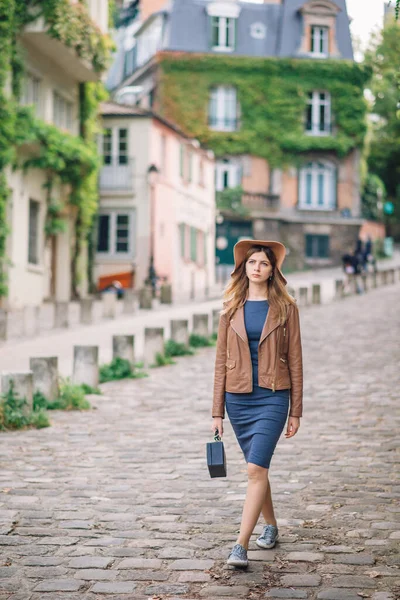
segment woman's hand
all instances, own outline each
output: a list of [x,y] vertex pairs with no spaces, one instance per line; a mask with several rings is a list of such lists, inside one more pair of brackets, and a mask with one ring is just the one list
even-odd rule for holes
[[294,436],[297,432],[300,426],[300,417],[295,417],[291,416],[293,417],[289,417],[287,424],[287,429],[285,435],[286,439]]
[[220,417],[214,417],[212,423],[212,428],[213,434],[215,434],[215,430],[218,429],[219,435],[222,439],[223,431],[223,419]]

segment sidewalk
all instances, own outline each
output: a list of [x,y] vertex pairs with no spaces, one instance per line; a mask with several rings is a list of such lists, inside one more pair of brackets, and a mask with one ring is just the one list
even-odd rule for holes
[[[24,371],[29,369],[29,361],[30,357],[51,356],[58,356],[60,373],[64,376],[71,375],[72,369],[73,345],[99,345],[99,363],[105,363],[110,361],[112,357],[112,336],[119,334],[135,334],[135,350],[137,361],[141,360],[143,352],[145,327],[164,327],[166,340],[170,337],[170,319],[189,319],[189,328],[193,313],[209,313],[211,318],[211,310],[222,307],[222,289],[216,298],[200,302],[193,302],[189,304],[159,305],[151,311],[147,310],[139,310],[131,316],[120,315],[114,320],[103,320],[89,326],[82,326],[75,320],[75,325],[66,330],[59,329],[42,331],[39,337],[25,339],[12,339],[0,345],[0,371]],[[330,302],[334,296],[335,280],[344,277],[341,267],[332,269],[323,269],[302,273],[295,273],[288,275],[288,285],[297,289],[302,286],[309,286],[313,283],[321,283],[321,300],[323,304]],[[394,259],[382,261],[378,264],[378,268],[385,269],[400,265],[400,251],[396,251]]]
[[246,466],[227,418],[224,435],[228,473],[227,479],[210,479],[206,465],[205,442],[211,440],[210,419],[215,348],[202,349],[195,357],[180,357],[175,365],[154,370],[150,378],[103,384],[103,396],[91,398],[95,410],[78,413],[55,412],[49,429],[0,434],[0,600],[179,600],[256,600],[289,598],[309,600],[397,600],[400,596],[399,450],[398,433],[400,429],[399,400],[400,324],[398,316],[399,283],[326,305],[311,307],[302,313],[302,335],[304,355],[304,414],[298,434],[291,440],[281,437],[271,464],[271,485],[281,538],[274,550],[259,550],[254,542],[262,527],[261,519],[250,542],[250,566],[246,572],[231,570],[224,563],[236,539],[246,488]]

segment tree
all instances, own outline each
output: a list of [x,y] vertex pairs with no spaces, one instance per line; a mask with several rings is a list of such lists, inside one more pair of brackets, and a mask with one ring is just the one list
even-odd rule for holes
[[398,66],[398,58],[400,54],[400,28],[398,23],[394,22],[385,27],[379,36],[374,38],[365,57],[366,62],[372,67],[373,73],[371,88],[374,98],[374,104],[372,110],[374,121],[368,163],[369,172],[381,178],[385,186],[388,200],[394,203],[395,207],[394,214],[387,219],[388,225],[395,226],[393,233],[400,237],[400,121],[397,109],[399,101],[399,82],[400,72]]

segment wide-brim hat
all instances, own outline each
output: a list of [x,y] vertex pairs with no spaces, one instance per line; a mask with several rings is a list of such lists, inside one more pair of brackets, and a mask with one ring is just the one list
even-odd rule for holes
[[246,239],[245,240],[241,240],[234,245],[234,257],[235,267],[231,274],[232,275],[235,271],[243,262],[249,249],[253,246],[258,246],[269,247],[273,251],[276,258],[276,267],[284,281],[287,285],[287,281],[282,272],[281,269],[286,253],[286,248],[282,243],[273,241]]

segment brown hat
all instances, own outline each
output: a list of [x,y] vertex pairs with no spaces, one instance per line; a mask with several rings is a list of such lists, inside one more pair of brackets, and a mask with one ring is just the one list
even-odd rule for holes
[[274,241],[244,239],[246,240],[241,240],[234,245],[234,254],[235,268],[230,275],[232,275],[237,268],[242,264],[249,249],[253,246],[259,246],[270,247],[276,258],[276,266],[286,285],[287,281],[283,274],[282,275],[281,267],[286,254],[286,248],[282,243]]

